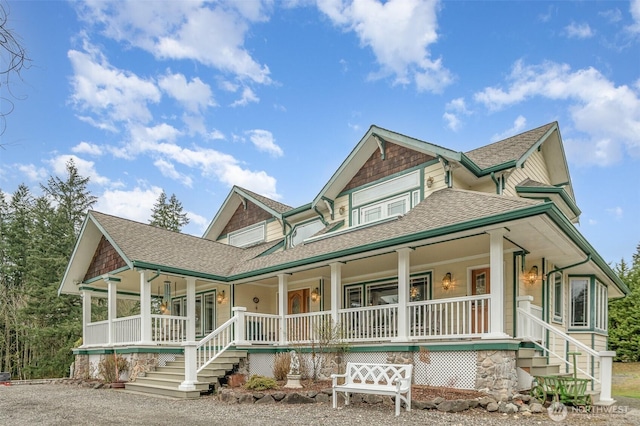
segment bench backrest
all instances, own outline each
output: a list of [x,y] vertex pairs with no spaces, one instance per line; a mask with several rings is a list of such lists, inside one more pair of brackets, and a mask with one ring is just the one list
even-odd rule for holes
[[409,364],[378,364],[354,363],[348,362],[346,369],[346,384],[359,383],[365,383],[384,386],[394,387],[396,382],[402,379],[411,379],[413,365]]

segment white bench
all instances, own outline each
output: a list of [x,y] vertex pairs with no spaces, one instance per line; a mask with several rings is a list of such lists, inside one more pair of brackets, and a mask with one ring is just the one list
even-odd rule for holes
[[[396,416],[399,416],[400,412],[401,401],[405,401],[406,411],[411,411],[411,397],[412,365],[408,364],[377,364],[355,363],[348,362],[346,368],[346,374],[332,374],[331,377],[333,381],[332,387],[333,391],[333,409],[337,408],[337,392],[344,392],[345,396],[345,405],[349,405],[350,393],[355,393],[376,394],[388,396],[395,396]],[[344,384],[338,384],[338,378],[344,378]]]

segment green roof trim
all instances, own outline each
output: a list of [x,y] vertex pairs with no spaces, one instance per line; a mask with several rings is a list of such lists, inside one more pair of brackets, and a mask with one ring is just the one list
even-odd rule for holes
[[521,167],[528,158],[532,153],[540,148],[542,144],[554,131],[558,130],[558,125],[556,121],[545,133],[545,134],[540,137],[539,140],[534,143],[516,163],[516,167]]
[[191,277],[204,279],[223,282],[227,282],[231,281],[229,278],[216,275],[182,269],[182,268],[173,267],[164,265],[154,264],[147,262],[137,261],[133,261],[134,268],[158,270],[162,273],[172,273]]
[[[376,344],[369,344],[354,346],[350,346],[346,352],[351,353],[398,352],[417,352],[423,349],[427,349],[431,352],[445,352],[449,351],[453,352],[466,351],[497,350],[517,351],[521,346],[521,342],[517,341],[473,341],[458,344],[454,343],[422,343],[405,343],[391,344],[387,343],[375,345]],[[245,350],[250,354],[268,354],[286,352],[292,349],[302,353],[307,353],[312,352],[311,346],[289,345],[291,346],[267,347],[254,347],[250,346],[238,348],[238,350]]]
[[[184,350],[178,347],[173,348],[165,347],[125,347],[123,348],[115,348],[115,352],[119,354],[144,353],[166,353],[183,354]],[[73,348],[71,352],[75,355],[84,355],[107,354],[114,354],[114,348]]]
[[484,169],[481,168],[472,161],[468,156],[461,152],[461,159],[460,163],[473,173],[476,177],[480,177],[484,176],[489,175],[493,173],[505,170],[516,167],[517,162],[513,160]]
[[575,203],[567,193],[563,187],[549,186],[516,186],[515,189],[520,194],[546,194],[556,195],[560,196],[567,206],[576,217],[580,215],[581,211]]
[[293,216],[299,213],[311,210],[312,208],[312,203],[308,203],[296,208],[295,208],[283,213],[282,216],[284,217],[288,217]]

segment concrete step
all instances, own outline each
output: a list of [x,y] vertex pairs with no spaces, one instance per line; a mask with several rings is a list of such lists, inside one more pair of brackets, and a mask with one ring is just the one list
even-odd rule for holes
[[546,357],[535,356],[530,358],[518,358],[516,361],[516,366],[521,368],[528,367],[541,367],[546,366],[548,361]]
[[[173,371],[173,372],[162,371],[156,370],[157,371],[147,372],[144,377],[145,378],[151,378],[155,379],[175,381],[176,380],[184,380],[184,371],[177,372]],[[219,378],[223,377],[227,373],[223,372],[218,375],[202,374],[198,374],[197,379],[199,382],[208,383],[217,383]],[[138,377],[143,378],[142,376]]]
[[[140,385],[164,386],[177,389],[184,379],[184,377],[180,378],[170,379],[164,379],[149,377],[138,377],[134,383]],[[205,392],[209,391],[209,383],[197,382],[195,385],[197,391],[201,392]]]
[[181,399],[196,399],[200,397],[200,390],[190,391],[185,391],[179,390],[177,386],[173,386],[150,384],[144,384],[136,382],[126,383],[125,386],[125,390],[130,391],[163,396]]
[[542,376],[559,375],[560,371],[559,369],[560,365],[546,365],[542,366],[533,366],[529,367],[529,373],[533,376]]
[[[214,364],[212,367],[211,365],[206,367],[206,368],[202,370],[201,374],[205,375],[220,376],[224,376],[228,370],[222,368],[218,368]],[[184,375],[184,365],[180,366],[158,367],[154,372],[180,373]]]
[[[216,369],[218,370],[222,369],[226,371],[229,371],[233,369],[234,365],[233,363],[217,362],[217,360],[207,366],[206,368],[214,370]],[[179,361],[171,361],[166,363],[166,367],[175,367],[184,369],[184,361]]]

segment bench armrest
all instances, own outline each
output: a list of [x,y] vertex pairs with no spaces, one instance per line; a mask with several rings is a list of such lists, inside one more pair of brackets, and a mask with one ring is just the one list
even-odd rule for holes
[[396,389],[399,392],[401,389],[403,384],[405,384],[409,386],[410,388],[411,384],[411,378],[402,378],[400,379],[395,381]]
[[336,386],[337,384],[337,379],[340,378],[346,378],[347,376],[346,372],[345,374],[331,374],[332,381],[332,386]]

